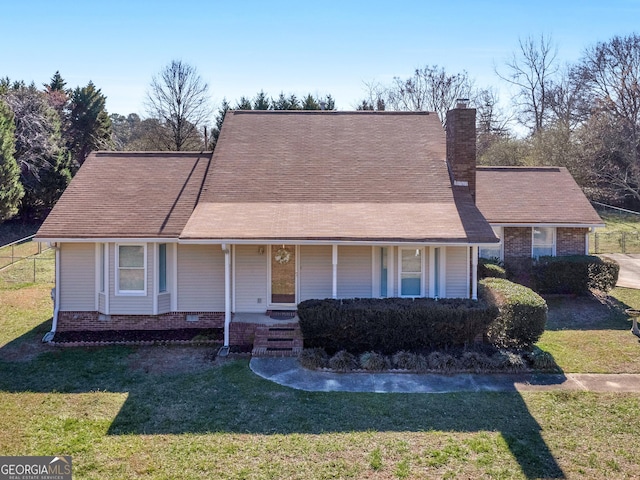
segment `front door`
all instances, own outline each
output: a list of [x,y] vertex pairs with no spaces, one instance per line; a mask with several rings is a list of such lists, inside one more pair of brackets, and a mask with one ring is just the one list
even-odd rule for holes
[[296,306],[296,250],[295,245],[272,245],[270,251],[271,275],[271,304],[275,306]]

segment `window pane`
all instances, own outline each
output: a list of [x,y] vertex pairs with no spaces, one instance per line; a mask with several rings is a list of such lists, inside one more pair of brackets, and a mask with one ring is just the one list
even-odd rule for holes
[[499,247],[483,247],[479,249],[479,254],[480,258],[489,259],[500,259],[501,255],[501,248]]
[[100,292],[103,293],[105,292],[105,276],[106,264],[105,266],[106,260],[106,254],[105,245],[103,242],[100,246],[100,260],[99,258],[100,264]]
[[122,291],[144,291],[144,269],[120,269],[119,272],[119,289]]
[[166,283],[166,244],[160,244],[159,247],[159,292],[166,292],[167,288]]
[[144,246],[119,246],[119,267],[133,267],[144,268]]
[[533,245],[543,245],[547,246],[549,245],[553,245],[553,228],[549,227],[537,227],[533,229]]
[[380,270],[381,283],[380,281],[381,286],[380,297],[387,297],[388,291],[388,277],[387,254],[387,248],[382,246],[381,251],[381,272]]
[[537,259],[538,258],[544,256],[552,256],[553,254],[553,248],[551,247],[534,247],[533,250],[533,257]]
[[402,249],[402,272],[407,272],[420,273],[422,269],[421,250],[419,249]]
[[414,296],[419,296],[421,292],[421,274],[419,273],[416,274],[412,273],[408,274],[403,272],[401,282],[401,295]]

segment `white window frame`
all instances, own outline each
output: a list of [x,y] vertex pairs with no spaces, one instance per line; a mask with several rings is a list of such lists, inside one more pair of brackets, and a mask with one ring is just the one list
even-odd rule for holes
[[[495,235],[499,238],[500,242],[498,246],[500,250],[499,257],[499,261],[504,261],[504,226],[492,226],[493,231]],[[487,246],[482,247],[482,245],[479,249],[479,258],[487,258],[480,255],[484,247],[485,248],[496,248],[496,246],[486,247]]]
[[[417,246],[409,247],[402,246],[398,248],[397,260],[398,262],[398,280],[397,285],[398,293],[398,297],[407,298],[414,298],[425,297],[425,272],[426,252],[424,247]],[[420,284],[420,291],[419,295],[402,295],[402,276],[403,272],[402,265],[402,253],[404,250],[413,251],[420,250],[421,261]],[[413,274],[418,272],[409,272]]]
[[[536,259],[540,257],[535,256],[534,252],[536,247],[540,247],[545,248],[551,247],[552,251],[551,256],[555,257],[556,255],[557,235],[557,231],[556,227],[548,226],[535,226],[531,228],[531,258]],[[552,230],[552,244],[548,245],[535,245],[535,236],[534,232],[536,228],[548,228]]]
[[[115,250],[115,295],[120,296],[147,296],[147,278],[148,274],[147,251],[147,243],[117,243]],[[143,256],[144,286],[143,290],[121,290],[119,283],[121,267],[119,265],[119,251],[121,246],[130,246],[143,247]]]

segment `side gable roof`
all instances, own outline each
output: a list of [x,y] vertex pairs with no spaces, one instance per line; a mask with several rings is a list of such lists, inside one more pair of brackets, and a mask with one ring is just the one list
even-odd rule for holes
[[227,240],[239,239],[392,241],[494,242],[495,238],[491,229],[470,199],[455,198],[446,164],[444,131],[436,114],[424,112],[229,111],[226,117],[213,159],[212,174],[207,177],[200,201],[181,235],[181,239],[192,240],[210,239]]
[[86,160],[37,233],[37,238],[115,238],[119,237],[144,238],[178,238],[198,201],[211,158],[212,152],[93,152]]
[[603,222],[569,172],[565,167],[487,167],[477,167],[477,186],[476,203],[485,218],[492,224],[534,224],[604,226]]

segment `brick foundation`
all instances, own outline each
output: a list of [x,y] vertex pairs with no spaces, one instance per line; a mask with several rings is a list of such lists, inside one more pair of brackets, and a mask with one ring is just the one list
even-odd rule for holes
[[[94,331],[117,330],[161,330],[187,328],[224,328],[224,312],[173,312],[157,315],[104,315],[97,312],[75,312],[63,311],[58,314],[57,331],[77,331],[81,330]],[[187,315],[198,315],[198,321],[187,321]]]
[[229,341],[230,345],[253,345],[257,327],[260,325],[253,323],[232,322],[229,327]]

